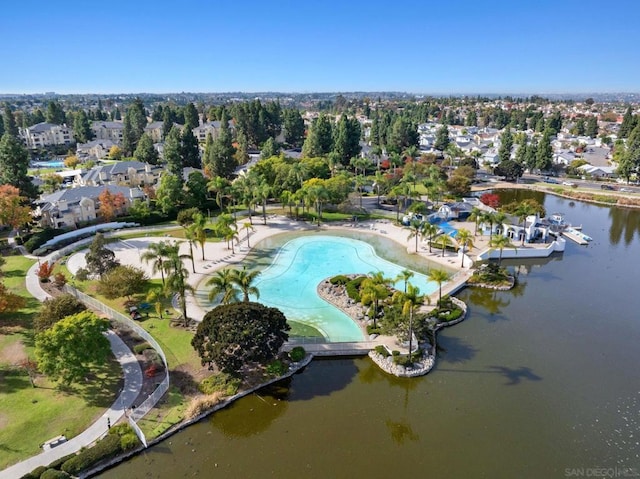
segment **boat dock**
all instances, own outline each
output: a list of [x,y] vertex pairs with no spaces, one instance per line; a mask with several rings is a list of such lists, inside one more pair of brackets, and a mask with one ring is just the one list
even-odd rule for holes
[[589,241],[588,239],[589,237],[571,228],[568,228],[562,231],[562,236],[572,240],[580,245],[588,245]]

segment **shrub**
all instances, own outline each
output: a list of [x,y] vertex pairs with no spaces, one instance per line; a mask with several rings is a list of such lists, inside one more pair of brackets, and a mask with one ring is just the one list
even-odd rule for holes
[[388,357],[389,355],[389,353],[387,349],[382,345],[379,345],[375,347],[376,354],[377,353],[383,356],[384,357]]
[[400,355],[400,352],[397,350],[393,350],[392,353],[393,356],[396,357]]
[[40,479],[62,479],[71,478],[71,476],[67,473],[59,470],[51,469],[47,469],[40,477]]
[[61,465],[68,460],[76,456],[75,452],[71,454],[67,455],[60,458],[50,463],[47,467],[47,469],[60,469]]
[[204,397],[195,398],[195,399],[191,401],[185,412],[185,419],[191,419],[196,417],[210,409],[216,405],[220,402],[223,396],[221,392],[215,392],[212,394],[210,394]]
[[266,366],[266,370],[268,374],[273,375],[279,376],[284,374],[289,370],[286,364],[279,360],[275,360]]
[[240,385],[241,380],[224,373],[221,373],[216,375],[206,378],[198,385],[198,389],[204,394],[210,395],[214,393],[218,392],[226,396],[231,396],[236,394]]
[[20,479],[39,479],[43,473],[47,470],[47,466],[39,466],[32,471],[22,476]]
[[74,457],[66,461],[62,466],[63,471],[73,475],[77,475],[82,471],[87,469],[102,460],[110,458],[118,454],[121,450],[120,435],[110,433],[105,438],[101,440],[94,446],[81,452]]
[[372,324],[366,326],[368,327],[366,328],[367,332],[369,335],[374,334],[381,334],[381,328]]
[[289,356],[292,361],[297,362],[301,361],[306,356],[306,352],[304,348],[300,346],[296,346],[289,352]]
[[159,367],[155,364],[151,364],[144,372],[145,376],[149,378],[151,378],[155,376],[159,371]]
[[361,283],[366,279],[366,276],[361,276],[349,281],[346,285],[346,290],[349,298],[357,302],[361,301],[360,291],[359,293]]
[[136,434],[132,431],[126,434],[125,434],[120,437],[120,446],[123,452],[134,448],[139,445],[139,440]]
[[48,228],[34,234],[23,244],[29,253],[33,253],[32,252],[57,235],[61,234],[65,231]]
[[79,268],[76,272],[76,273],[75,277],[80,281],[85,281],[89,279],[89,271],[85,268]]
[[144,351],[148,349],[152,349],[152,346],[147,342],[143,342],[143,343],[135,345],[133,349],[136,354],[140,354],[144,352]]
[[458,308],[441,315],[438,316],[438,319],[443,322],[447,322],[455,320],[461,317],[463,313],[462,309]]
[[67,281],[65,275],[62,273],[56,273],[54,276],[54,284],[56,288],[61,289],[63,288]]
[[338,275],[333,277],[329,280],[331,284],[336,285],[343,285],[349,282],[349,278],[346,276],[342,275]]

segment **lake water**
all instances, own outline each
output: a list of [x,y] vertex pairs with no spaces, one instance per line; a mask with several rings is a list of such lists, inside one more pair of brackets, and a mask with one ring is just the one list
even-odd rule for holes
[[[104,478],[174,478],[178,477],[233,478],[273,477],[282,478],[382,478],[386,477],[497,478],[630,477],[640,472],[640,369],[637,362],[640,339],[640,296],[635,290],[640,274],[640,212],[579,203],[538,193],[516,193],[534,195],[544,203],[549,213],[562,212],[595,240],[586,247],[568,241],[565,253],[546,260],[506,261],[518,274],[519,284],[513,291],[501,292],[467,289],[457,295],[471,307],[467,321],[439,333],[440,352],[435,369],[422,379],[389,378],[367,359],[314,360],[304,371],[275,387],[247,397],[104,474]],[[504,200],[515,193],[500,193]]]

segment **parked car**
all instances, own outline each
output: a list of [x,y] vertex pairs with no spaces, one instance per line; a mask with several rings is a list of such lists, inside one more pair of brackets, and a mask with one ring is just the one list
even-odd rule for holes
[[576,183],[575,183],[568,181],[564,181],[563,180],[562,185],[573,187],[577,186]]
[[614,186],[606,184],[602,184],[601,187],[602,190],[615,190],[616,188]]

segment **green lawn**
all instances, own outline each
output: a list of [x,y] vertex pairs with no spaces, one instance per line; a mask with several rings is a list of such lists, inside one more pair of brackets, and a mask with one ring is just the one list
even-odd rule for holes
[[175,424],[179,423],[184,417],[184,412],[188,404],[184,397],[177,388],[171,387],[160,403],[159,403],[143,418],[138,423],[139,427],[143,430],[148,441],[158,436]]
[[25,357],[34,358],[34,343],[32,325],[33,318],[41,304],[27,293],[24,280],[27,270],[35,261],[19,256],[9,256],[3,269],[5,285],[13,292],[27,298],[27,306],[17,313],[0,314],[0,446],[0,469],[40,452],[40,446],[44,441],[61,434],[72,437],[81,432],[110,406],[121,386],[121,368],[117,362],[112,361],[96,372],[91,381],[64,391],[57,389],[46,377],[40,376],[36,379],[36,388],[32,388],[27,375],[16,366]]

